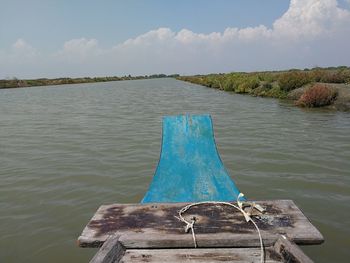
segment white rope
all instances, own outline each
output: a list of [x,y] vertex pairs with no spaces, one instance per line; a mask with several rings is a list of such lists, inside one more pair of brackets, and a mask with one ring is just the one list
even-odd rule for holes
[[258,233],[260,241],[261,257],[261,263],[264,263],[264,250],[262,238],[260,231],[256,223],[252,220],[251,215],[249,212],[244,211],[243,206],[244,204],[248,205],[252,208],[251,209],[255,208],[261,212],[265,211],[264,210],[261,206],[254,203],[248,202],[243,202],[239,200],[240,198],[244,196],[241,192],[237,198],[237,202],[238,206],[235,205],[231,203],[226,202],[210,201],[199,202],[190,204],[182,208],[178,213],[178,219],[186,224],[185,231],[187,233],[188,233],[190,229],[191,231],[195,249],[197,246],[198,248],[194,229],[194,225],[196,221],[197,220],[193,217],[190,222],[185,219],[182,215],[184,213],[190,209],[192,207],[206,204],[215,205],[225,205],[233,207],[238,210],[244,215],[246,222],[252,222],[252,223],[255,227]]

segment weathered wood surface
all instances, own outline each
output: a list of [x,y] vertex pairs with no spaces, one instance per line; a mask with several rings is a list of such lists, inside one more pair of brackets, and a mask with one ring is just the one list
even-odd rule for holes
[[313,262],[296,244],[288,240],[285,236],[281,236],[274,245],[273,250],[280,256],[283,261],[281,262],[305,263],[313,263]]
[[[261,252],[260,247],[247,247],[243,248],[239,247],[231,248],[209,248],[163,249],[137,249],[124,246],[120,240],[121,236],[116,235],[108,238],[98,252],[90,262],[91,263],[116,263],[121,262],[125,263],[140,262],[158,263],[163,262],[180,262],[178,263],[187,262],[247,262],[252,263],[257,262],[261,263]],[[292,263],[313,263],[313,261],[305,255],[299,247],[289,240],[285,236],[281,235],[273,245],[264,247],[264,263],[270,263],[285,262]]]
[[[134,249],[149,248],[194,248],[194,243],[191,234],[184,233],[180,235],[168,234],[164,235],[154,234],[128,234],[120,236],[120,241],[125,247]],[[222,233],[218,234],[196,234],[197,246],[201,248],[207,247],[205,248],[240,247],[260,247],[260,241],[257,233],[253,234],[233,234]],[[269,246],[274,244],[277,239],[276,235],[273,236],[268,234],[263,234],[263,242],[264,246]]]
[[[126,251],[124,255],[119,262],[128,263],[150,262],[155,263],[185,263],[192,262],[196,263],[201,262],[205,263],[218,262],[260,263],[261,256],[260,252],[260,248],[223,248],[219,249],[208,248],[204,249],[149,249],[137,250],[131,249]],[[271,249],[267,249],[266,254],[265,263],[272,263],[283,262]]]
[[119,241],[120,236],[116,235],[114,236],[110,236],[92,259],[89,263],[105,263],[120,262],[123,257],[125,253],[126,249]]
[[[163,203],[159,204],[114,204],[101,206],[85,228],[78,240],[78,244],[83,247],[100,247],[109,236],[118,234],[122,243],[130,247],[139,248],[193,248],[193,242],[191,234],[184,232],[184,224],[175,217],[180,209],[187,204],[181,203]],[[257,231],[251,223],[246,223],[242,214],[233,208],[227,206],[211,205],[202,205],[192,208],[185,214],[186,218],[196,217],[195,230],[199,247],[254,247],[259,246]],[[273,244],[281,233],[298,244],[319,244],[323,242],[323,238],[319,231],[314,227],[296,205],[290,200],[276,200],[272,201],[257,201],[257,203],[266,208],[266,212],[254,220],[261,230],[265,246]]]

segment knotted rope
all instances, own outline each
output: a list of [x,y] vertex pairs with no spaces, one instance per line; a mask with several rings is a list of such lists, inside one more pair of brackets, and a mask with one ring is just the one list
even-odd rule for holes
[[[251,213],[254,208],[262,213],[266,210],[259,205],[252,202],[243,202],[238,200],[245,195],[242,193],[240,193],[237,198],[237,205],[228,202],[208,201],[193,203],[186,206],[179,210],[178,215],[178,219],[186,224],[185,231],[187,234],[191,229],[191,231],[195,249],[198,247],[197,243],[194,229],[194,225],[196,221],[195,217],[191,217],[191,221],[186,220],[182,215],[192,207],[206,204],[215,205],[225,205],[233,207],[238,210],[244,215],[246,222],[252,222],[256,229],[258,233],[260,242],[261,256],[261,263],[265,262],[264,261],[264,250],[262,238],[260,231],[257,225],[253,220],[251,216]],[[250,206],[250,211],[248,212],[244,211],[244,206]]]

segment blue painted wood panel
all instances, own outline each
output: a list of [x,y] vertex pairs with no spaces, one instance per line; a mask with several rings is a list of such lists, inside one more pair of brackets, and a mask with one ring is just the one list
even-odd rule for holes
[[212,120],[210,115],[181,115],[179,116],[168,116],[163,118],[163,130],[162,145],[159,163],[149,189],[141,202],[143,203],[158,202],[188,202],[211,201],[235,201],[240,192],[226,170],[219,156],[214,138]]

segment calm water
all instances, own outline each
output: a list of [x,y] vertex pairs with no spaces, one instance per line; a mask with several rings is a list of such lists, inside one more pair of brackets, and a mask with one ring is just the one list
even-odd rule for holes
[[325,236],[325,245],[306,248],[307,253],[317,262],[346,262],[350,256],[350,113],[333,112],[322,110],[306,111],[276,100],[231,94],[170,79],[162,79],[30,88],[9,90],[0,90],[0,262],[87,262],[97,250],[77,248],[75,241],[88,221],[100,205],[115,202],[138,202],[145,192],[151,179],[158,160],[161,140],[161,116],[185,113],[210,113],[213,118],[217,144],[223,161],[242,192],[252,199],[293,199]]

